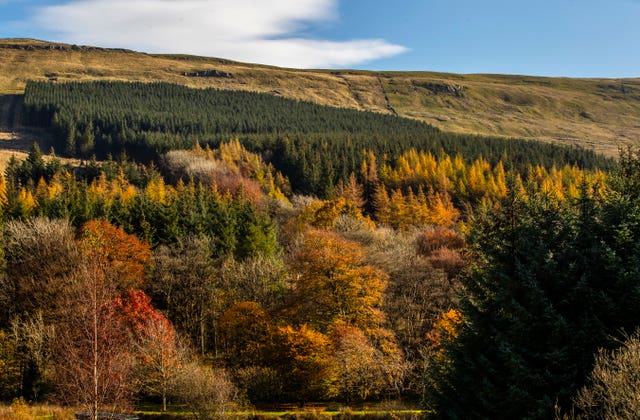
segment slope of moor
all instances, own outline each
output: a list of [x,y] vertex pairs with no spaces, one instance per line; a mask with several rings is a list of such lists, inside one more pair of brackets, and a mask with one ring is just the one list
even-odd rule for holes
[[[22,94],[27,80],[50,80],[57,83],[68,81],[89,80],[163,81],[195,87],[213,87],[224,89],[256,91],[328,105],[395,114],[424,121],[444,130],[453,132],[536,139],[564,144],[577,144],[607,155],[615,155],[619,147],[640,143],[640,79],[580,79],[495,75],[463,75],[427,72],[386,72],[310,70],[299,70],[240,63],[219,59],[180,55],[153,55],[119,49],[105,49],[22,39],[0,39],[0,94]],[[13,113],[20,104],[12,97],[2,101],[2,121],[13,121]],[[2,137],[9,137],[5,122]]]

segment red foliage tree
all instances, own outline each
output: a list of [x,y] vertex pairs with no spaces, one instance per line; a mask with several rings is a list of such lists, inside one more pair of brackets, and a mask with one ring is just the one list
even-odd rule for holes
[[115,304],[123,318],[123,322],[131,332],[134,344],[134,353],[136,361],[135,374],[137,386],[145,392],[162,397],[163,411],[167,411],[167,398],[173,388],[182,365],[181,352],[178,346],[174,329],[169,320],[158,310],[152,307],[150,298],[141,290],[131,290],[115,298]]

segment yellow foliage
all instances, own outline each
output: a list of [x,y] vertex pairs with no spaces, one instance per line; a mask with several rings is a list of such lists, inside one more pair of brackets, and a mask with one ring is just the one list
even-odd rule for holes
[[6,183],[1,173],[0,176],[0,206],[6,206],[7,202],[6,187]]
[[[231,179],[241,184],[248,179],[257,182],[262,193],[273,199],[288,201],[285,194],[290,193],[290,186],[288,180],[271,165],[264,163],[259,155],[251,152],[244,148],[238,139],[229,142],[220,144],[219,149],[211,150],[208,145],[204,149],[198,144],[190,151],[196,155],[216,163],[220,166],[225,168],[232,174]],[[216,180],[229,184],[229,179]],[[244,182],[245,186],[249,184]],[[220,188],[223,190],[229,188]]]
[[151,180],[150,180],[145,189],[145,196],[151,200],[160,204],[168,204],[169,187],[166,186],[163,177],[157,177]]
[[64,190],[59,178],[58,174],[57,173],[49,183],[47,188],[48,198],[52,199],[59,195],[63,193]]
[[431,200],[430,211],[431,215],[430,222],[435,225],[449,227],[454,226],[461,213],[454,207],[454,206],[449,195],[446,192],[441,194],[436,194]]
[[445,192],[439,193],[430,190],[426,195],[420,187],[417,195],[410,189],[406,194],[400,189],[393,190],[389,196],[384,185],[380,185],[374,195],[374,207],[376,211],[376,217],[379,223],[402,229],[412,226],[416,226],[433,224],[443,226],[454,226],[461,213],[454,206],[449,195]]
[[434,359],[440,363],[445,363],[445,357],[443,345],[445,343],[454,341],[458,337],[461,326],[462,327],[464,320],[461,312],[455,309],[450,309],[450,310],[441,314],[433,324],[433,328],[426,334],[426,339],[431,349],[434,353]]
[[451,309],[446,312],[441,314],[439,318],[434,322],[433,327],[442,334],[444,339],[449,340],[457,338],[459,331],[459,329],[463,322],[463,317],[461,312],[455,309]]
[[[451,197],[485,205],[493,205],[506,197],[508,192],[507,179],[516,180],[511,186],[517,195],[525,199],[532,193],[541,193],[558,202],[579,198],[581,184],[585,183],[601,195],[605,193],[605,174],[600,171],[585,171],[575,166],[567,165],[560,168],[553,167],[549,169],[539,165],[527,167],[527,183],[523,183],[519,173],[505,171],[503,163],[499,162],[493,166],[485,159],[481,157],[467,165],[459,154],[453,158],[443,153],[437,159],[432,153],[413,149],[399,156],[393,164],[386,163],[381,166],[379,175],[381,183],[373,193],[376,215],[379,222],[398,228],[419,224],[432,224],[450,226],[456,223],[460,213],[452,205]],[[363,165],[363,171],[370,171],[369,161],[376,161],[368,156]],[[417,197],[411,196],[420,189],[428,191],[424,200],[418,192]],[[428,209],[428,217],[424,211]]]
[[125,204],[129,203],[137,194],[137,192],[134,186],[130,185],[122,192],[121,199]]
[[359,220],[365,220],[360,209],[351,202],[343,197],[339,197],[332,200],[316,200],[309,204],[305,209],[298,217],[299,221],[310,225],[314,227],[323,228],[330,228],[334,227],[338,219],[342,215],[347,215]]
[[20,191],[19,195],[17,199],[19,205],[23,207],[26,211],[31,211],[35,208],[37,204],[31,192],[23,187]]
[[14,399],[10,407],[12,414],[12,419],[16,419],[25,420],[32,419],[33,417],[30,412],[30,408],[28,404],[22,396],[18,398]]
[[382,298],[387,282],[387,274],[365,263],[364,251],[358,244],[347,240],[336,233],[311,229],[306,234],[301,248],[293,263],[299,274],[294,289],[298,297],[295,309],[300,321],[310,323],[324,330],[338,319],[365,330],[380,327],[384,317],[380,309]]

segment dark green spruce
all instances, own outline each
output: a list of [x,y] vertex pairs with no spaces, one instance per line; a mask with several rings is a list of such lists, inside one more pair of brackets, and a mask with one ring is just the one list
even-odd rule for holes
[[427,404],[436,418],[537,419],[553,418],[557,406],[567,412],[572,406],[571,399],[583,384],[592,367],[596,349],[616,347],[624,332],[631,333],[640,323],[640,200],[634,186],[640,178],[640,155],[626,151],[618,176],[613,180],[613,190],[605,200],[595,200],[585,186],[578,201],[561,206],[542,196],[525,200],[512,192],[500,210],[482,212],[477,216],[470,239],[477,263],[467,279],[462,309],[465,322],[458,339],[447,347],[447,361],[437,364],[426,379],[428,387]]

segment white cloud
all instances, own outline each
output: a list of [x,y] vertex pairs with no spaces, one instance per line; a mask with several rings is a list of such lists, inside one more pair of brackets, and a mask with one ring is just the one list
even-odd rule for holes
[[404,52],[407,48],[377,39],[334,41],[301,37],[299,33],[311,24],[334,19],[337,13],[337,0],[78,0],[39,9],[32,22],[36,25],[53,32],[59,40],[74,43],[127,48],[158,53],[184,53],[220,57],[242,61],[301,68],[347,66]]

